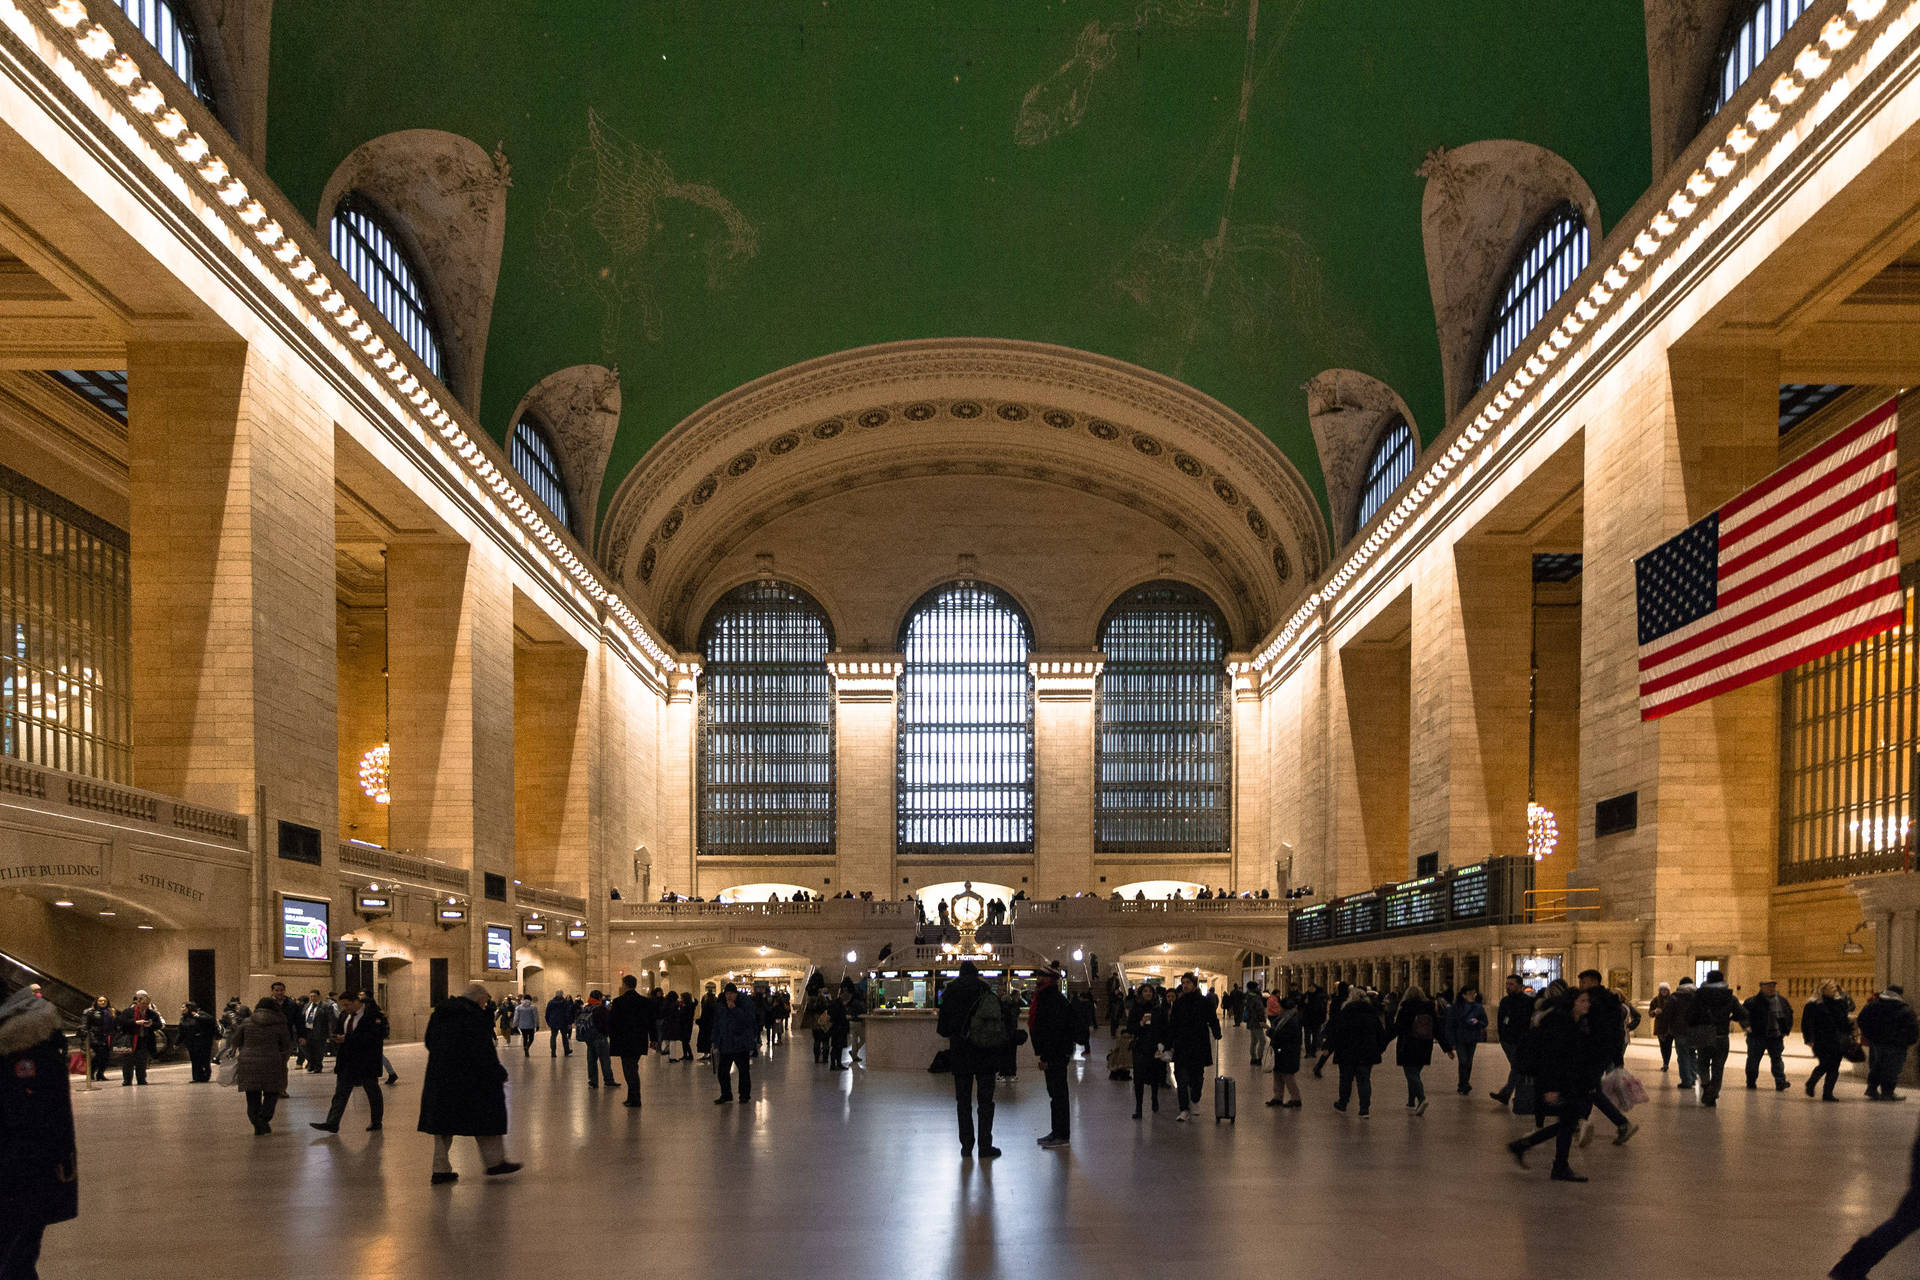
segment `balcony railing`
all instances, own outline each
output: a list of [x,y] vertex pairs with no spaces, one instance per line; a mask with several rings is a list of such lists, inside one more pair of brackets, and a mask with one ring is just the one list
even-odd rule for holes
[[242,815],[196,806],[161,794],[113,784],[13,760],[0,761],[0,793],[104,815],[242,849],[247,847],[249,820]]
[[580,918],[586,913],[586,901],[584,896],[567,894],[558,890],[536,886],[522,885],[515,888],[514,895],[519,905],[535,907]]
[[377,879],[399,880],[462,893],[470,891],[471,879],[469,871],[437,859],[423,857],[351,841],[342,841],[337,846],[340,865],[344,868],[376,874]]

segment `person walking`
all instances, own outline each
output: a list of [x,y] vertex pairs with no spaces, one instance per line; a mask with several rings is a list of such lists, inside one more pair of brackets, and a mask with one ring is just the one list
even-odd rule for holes
[[1300,1012],[1300,999],[1291,995],[1277,1002],[1277,1014],[1269,1019],[1268,1036],[1273,1049],[1273,1095],[1266,1105],[1297,1109],[1303,1106],[1296,1078],[1301,1065],[1305,1034]]
[[1697,993],[1696,985],[1692,977],[1682,977],[1675,986],[1671,999],[1662,1011],[1669,1023],[1678,1075],[1677,1087],[1683,1089],[1695,1089],[1698,1079],[1698,1057],[1694,1050],[1687,1022],[1688,1012]]
[[582,1041],[588,1058],[587,1071],[589,1088],[599,1088],[603,1078],[609,1090],[615,1086],[610,1048],[610,1031],[609,1010],[602,992],[598,988],[591,990],[577,1022],[576,1037]]
[[332,1002],[323,997],[318,988],[309,992],[304,1013],[303,1059],[307,1072],[320,1075],[325,1069],[325,1062],[336,1022],[335,1010]]
[[[431,1185],[441,1185],[458,1180],[450,1159],[454,1136],[474,1136],[488,1175],[509,1175],[523,1166],[505,1159],[503,1139],[509,1128],[504,1086],[508,1077],[496,1051],[488,1008],[492,999],[483,983],[474,982],[460,995],[450,998],[431,1013],[423,1038],[428,1055],[423,1081],[418,1130],[435,1136]],[[522,1006],[532,1009],[530,997]]]
[[1178,1104],[1177,1122],[1187,1122],[1201,1098],[1205,1070],[1213,1063],[1211,1046],[1222,1034],[1216,1011],[1200,993],[1197,975],[1188,971],[1182,975],[1166,1023],[1167,1042],[1172,1051]]
[[1051,1149],[1069,1146],[1071,1127],[1067,1071],[1074,1054],[1075,1036],[1073,1014],[1067,999],[1060,989],[1061,974],[1051,969],[1042,969],[1030,1012],[1030,1036],[1038,1064],[1043,1071],[1050,1103],[1050,1129],[1037,1142],[1041,1147]]
[[1570,1150],[1585,1109],[1585,1101],[1598,1086],[1603,1053],[1595,1046],[1587,1020],[1591,1011],[1592,991],[1583,988],[1569,999],[1562,997],[1551,1002],[1527,1039],[1522,1061],[1527,1074],[1533,1076],[1540,1110],[1555,1117],[1552,1124],[1542,1124],[1529,1135],[1508,1143],[1506,1148],[1520,1166],[1526,1168],[1526,1153],[1534,1146],[1553,1138],[1556,1144],[1552,1180],[1583,1183],[1589,1179],[1573,1171],[1569,1162]]
[[[1430,1061],[1441,1030],[1436,1007],[1420,986],[1410,984],[1396,1011],[1393,1032],[1396,1047],[1396,1064],[1401,1067],[1406,1078],[1408,1090],[1407,1108],[1416,1116],[1425,1114],[1428,1103],[1422,1073]],[[1450,1058],[1452,1051],[1443,1040],[1439,1045]]]
[[1165,1077],[1166,1063],[1159,1055],[1169,1044],[1167,1033],[1167,1010],[1158,986],[1144,985],[1126,1017],[1126,1029],[1131,1038],[1129,1047],[1134,1101],[1132,1119],[1142,1119],[1142,1102],[1150,1093],[1152,1113],[1157,1114],[1159,1093]]
[[1701,1092],[1700,1099],[1703,1106],[1715,1108],[1722,1083],[1724,1066],[1730,1050],[1730,1023],[1738,1022],[1745,1026],[1746,1012],[1725,981],[1722,970],[1712,970],[1687,1007],[1687,1023],[1690,1041],[1695,1054]]
[[[712,1036],[714,1010],[719,1002],[715,983],[707,982],[701,998],[696,1023],[697,1030],[696,1049],[699,1061],[713,1061]],[[756,1026],[756,1037],[761,1029]],[[756,1015],[764,1019],[764,1013]]]
[[1505,991],[1496,1009],[1495,1022],[1499,1045],[1508,1065],[1508,1077],[1501,1087],[1489,1095],[1503,1106],[1507,1105],[1524,1073],[1520,1066],[1521,1054],[1534,1017],[1535,1003],[1518,974],[1510,973],[1505,977]]
[[559,1049],[564,1047],[566,1057],[573,1054],[572,1042],[574,1013],[573,1004],[563,992],[557,990],[549,1000],[544,1010],[544,1021],[549,1030],[550,1058],[559,1056]]
[[866,1004],[864,983],[857,985],[849,979],[843,979],[842,987],[848,1020],[848,1031],[847,1046],[849,1057],[849,1066],[865,1066],[863,1056],[866,1043]]
[[1357,1086],[1360,1118],[1366,1118],[1370,1112],[1372,1067],[1380,1061],[1386,1040],[1386,1032],[1378,1011],[1363,990],[1353,986],[1341,1007],[1328,1024],[1326,1042],[1338,1072],[1339,1088],[1335,1109],[1345,1114],[1352,1093]]
[[237,1051],[233,1086],[245,1095],[248,1116],[257,1137],[270,1133],[278,1100],[288,1087],[288,1058],[293,1050],[293,1036],[280,1004],[270,996],[261,999],[250,1016],[236,1024],[231,1041]]
[[1762,1058],[1769,1058],[1776,1091],[1784,1091],[1790,1087],[1782,1059],[1785,1039],[1795,1023],[1791,1004],[1778,994],[1775,980],[1766,980],[1759,984],[1759,991],[1745,1002],[1747,1048],[1746,1087],[1750,1090],[1756,1089]]
[[738,1100],[742,1105],[753,1102],[749,1061],[757,1055],[759,1042],[759,1016],[753,1001],[731,981],[722,988],[719,1002],[713,1010],[712,1043],[721,1090],[715,1104],[734,1102],[733,1073],[738,1075]]
[[523,995],[514,1009],[513,1016],[514,1029],[519,1034],[524,1057],[530,1057],[530,1049],[538,1029],[540,1018],[539,1012],[531,995]]
[[105,995],[99,995],[82,1016],[82,1031],[89,1058],[89,1079],[93,1081],[105,1081],[107,1067],[112,1057],[112,1045],[117,1022],[117,1014]]
[[78,1217],[77,1151],[68,1074],[68,1051],[58,1009],[30,986],[17,990],[0,1005],[0,1207],[0,1276],[10,1280],[34,1280],[46,1227]]
[[1866,1097],[1873,1100],[1900,1101],[1904,1098],[1896,1091],[1908,1050],[1920,1037],[1920,1025],[1911,1007],[1905,1002],[1903,987],[1891,984],[1862,1008],[1858,1018],[1858,1028],[1868,1050],[1868,1080]]
[[623,992],[613,1000],[609,1012],[610,1053],[620,1060],[627,1093],[623,1105],[632,1108],[642,1107],[638,1068],[639,1059],[645,1057],[650,1039],[653,1014],[651,1001],[638,994],[636,976],[629,974],[622,977]]
[[190,1079],[192,1083],[211,1082],[213,1049],[218,1029],[215,1019],[192,1002],[187,1002],[182,1007],[179,1021],[176,1025],[176,1040],[187,1050],[191,1070]]
[[369,1132],[382,1130],[384,1104],[380,1085],[383,1063],[383,1045],[389,1033],[388,1020],[371,1001],[363,1003],[355,992],[339,996],[340,1020],[333,1038],[336,1085],[325,1121],[311,1123],[310,1127],[327,1133],[337,1133],[347,1105],[355,1088],[364,1089],[370,1105]]
[[147,1068],[153,1054],[157,1052],[157,1034],[165,1024],[163,1018],[151,1004],[149,994],[144,990],[137,990],[132,1005],[118,1013],[116,1020],[116,1039],[125,1040],[129,1050],[122,1059],[123,1087],[135,1084],[145,1087]]
[[993,1144],[996,1074],[1000,1056],[1011,1044],[1006,1015],[997,996],[981,979],[973,960],[964,960],[954,981],[946,985],[941,995],[936,1031],[949,1042],[948,1059],[953,1077],[962,1159],[971,1157],[977,1148],[982,1160],[1002,1154]]
[[1828,1273],[1830,1280],[1866,1280],[1873,1268],[1908,1237],[1920,1229],[1920,1134],[1916,1136],[1910,1155],[1909,1187],[1890,1217],[1858,1240]]
[[1471,1076],[1477,1047],[1486,1039],[1487,1014],[1477,987],[1465,986],[1448,1009],[1443,1030],[1445,1041],[1451,1045],[1458,1064],[1456,1093],[1463,1096],[1471,1094]]
[[1648,1004],[1648,1015],[1653,1018],[1655,1034],[1659,1047],[1661,1058],[1661,1073],[1668,1072],[1671,1060],[1674,1036],[1670,1016],[1667,1011],[1673,1003],[1672,985],[1663,981],[1658,984],[1656,994]]
[[842,988],[834,991],[828,1001],[827,1007],[830,1068],[835,1071],[849,1069],[841,1062],[848,1042],[850,1020],[848,1011],[846,990]]
[[1239,1020],[1243,1021],[1249,1032],[1250,1065],[1257,1070],[1261,1067],[1268,1042],[1267,996],[1261,991],[1258,982],[1249,981],[1243,994]]
[[1852,1042],[1853,1030],[1849,1008],[1836,983],[1828,980],[1822,984],[1819,994],[1807,1003],[1800,1018],[1803,1039],[1816,1059],[1817,1066],[1805,1082],[1805,1092],[1810,1098],[1815,1095],[1816,1084],[1823,1081],[1822,1101],[1834,1101],[1839,1065]]

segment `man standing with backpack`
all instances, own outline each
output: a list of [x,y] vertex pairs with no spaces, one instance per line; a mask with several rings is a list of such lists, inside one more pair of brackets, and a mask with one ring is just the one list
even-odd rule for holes
[[978,1118],[977,1143],[981,1159],[991,1159],[1002,1154],[992,1141],[996,1066],[1011,1039],[998,997],[983,982],[973,961],[962,961],[958,976],[942,993],[937,1026],[938,1034],[950,1040],[949,1060],[954,1081],[962,1158],[972,1157],[976,1144],[974,1098],[977,1092]]

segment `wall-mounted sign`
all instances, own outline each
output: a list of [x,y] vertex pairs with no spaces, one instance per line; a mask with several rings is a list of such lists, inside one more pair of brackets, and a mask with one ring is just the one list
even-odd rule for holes
[[543,934],[547,932],[547,922],[538,920],[528,920],[523,922],[522,929],[525,934],[532,935]]
[[438,919],[444,923],[456,923],[466,921],[467,915],[465,908],[453,907],[442,907],[438,909]]
[[330,959],[329,902],[283,895],[281,899],[281,943],[283,959],[326,961]]
[[357,908],[361,913],[382,912],[390,912],[392,908],[392,901],[390,897],[362,894],[357,896],[356,902]]
[[486,925],[486,969],[498,971],[511,971],[513,967],[513,945],[511,929],[506,925]]
[[572,926],[568,928],[566,936],[569,940],[574,941],[584,940],[587,935],[587,929],[583,926]]

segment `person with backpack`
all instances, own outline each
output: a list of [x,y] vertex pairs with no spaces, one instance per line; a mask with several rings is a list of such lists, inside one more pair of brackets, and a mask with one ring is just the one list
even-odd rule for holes
[[[1410,985],[1395,1011],[1392,1033],[1396,1041],[1396,1064],[1402,1068],[1408,1087],[1407,1107],[1417,1116],[1425,1113],[1428,1103],[1422,1075],[1425,1067],[1431,1063],[1433,1050],[1441,1032],[1436,1006],[1418,985]],[[1450,1059],[1454,1056],[1452,1048],[1442,1040],[1440,1046]]]
[[[999,999],[980,978],[974,961],[962,961],[958,977],[942,991],[936,1032],[949,1040],[948,1058],[954,1083],[962,1158],[971,1158],[977,1149],[982,1160],[1002,1154],[992,1141],[995,1077],[999,1058],[1011,1041]],[[978,1125],[974,1120],[977,1097]]]
[[1036,1141],[1045,1149],[1069,1146],[1071,1128],[1068,1088],[1068,1068],[1074,1052],[1074,1022],[1068,1000],[1060,989],[1061,974],[1045,968],[1040,974],[1030,1013],[1030,1035],[1036,1058],[1045,1078],[1050,1102],[1050,1131]]
[[587,1001],[582,1007],[575,1024],[574,1036],[583,1046],[587,1055],[588,1088],[598,1088],[603,1077],[608,1088],[614,1087],[615,1079],[612,1067],[610,1033],[610,1013],[603,992],[597,988],[590,991]]
[[1905,1002],[1903,988],[1898,985],[1890,985],[1862,1008],[1857,1020],[1858,1029],[1868,1051],[1867,1099],[1897,1102],[1904,1099],[1896,1091],[1909,1048],[1920,1038],[1920,1023],[1911,1007]]
[[1746,1012],[1725,981],[1721,970],[1708,971],[1707,978],[1688,1006],[1686,1015],[1690,1042],[1695,1052],[1700,1084],[1700,1099],[1702,1106],[1716,1107],[1726,1060],[1730,1050],[1730,1023],[1737,1022],[1744,1028],[1748,1022]]

